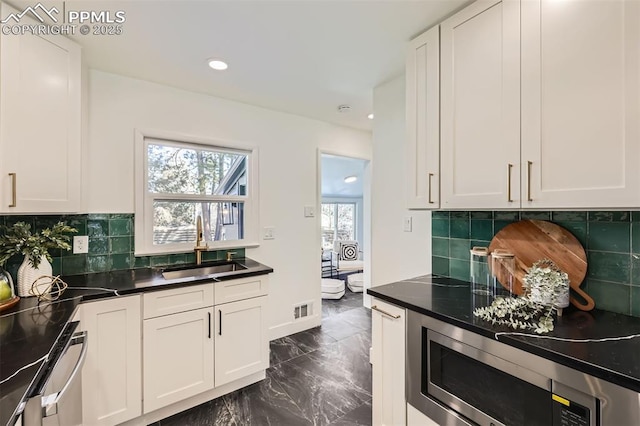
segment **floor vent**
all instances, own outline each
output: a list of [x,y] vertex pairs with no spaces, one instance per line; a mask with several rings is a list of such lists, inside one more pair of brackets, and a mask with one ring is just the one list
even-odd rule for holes
[[294,320],[296,320],[301,319],[310,315],[311,313],[311,304],[307,303],[306,303],[294,306]]

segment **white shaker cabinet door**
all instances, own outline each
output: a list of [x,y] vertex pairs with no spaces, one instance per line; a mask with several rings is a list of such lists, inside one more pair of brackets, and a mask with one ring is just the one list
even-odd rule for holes
[[440,139],[439,40],[439,27],[435,26],[410,42],[406,62],[406,113],[407,135],[407,208],[412,209],[436,209],[440,207]]
[[266,316],[267,296],[262,296],[215,306],[215,386],[217,387],[249,375],[266,369],[269,365],[269,344],[267,336]]
[[83,424],[95,426],[119,424],[142,415],[141,330],[141,297],[136,295],[82,304],[80,308],[81,329],[88,331],[88,350],[82,374],[82,396]]
[[405,325],[406,317],[405,310],[377,299],[373,299],[372,304],[372,356],[373,384],[372,415],[373,426],[385,426],[406,425],[405,371]]
[[[47,213],[78,212],[80,207],[81,147],[81,50],[79,45],[61,35],[41,36],[28,34],[18,35],[2,33],[0,37],[0,212],[17,213]],[[16,11],[3,3],[1,7],[2,17]]]
[[640,12],[640,4],[637,0],[583,1],[529,0],[522,2],[522,207],[566,208],[640,207]]
[[214,388],[214,365],[213,308],[209,307],[144,320],[144,366],[143,370],[144,392],[144,414]]
[[477,208],[519,208],[520,201],[520,2],[509,0],[479,0],[441,23],[441,207],[446,209]]

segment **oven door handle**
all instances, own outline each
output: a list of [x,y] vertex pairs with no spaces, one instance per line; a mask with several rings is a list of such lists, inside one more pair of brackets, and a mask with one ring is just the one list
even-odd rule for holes
[[80,344],[82,345],[79,357],[68,379],[60,391],[42,397],[43,417],[47,416],[47,412],[49,408],[54,406],[60,402],[66,392],[73,383],[80,372],[84,364],[86,358],[88,346],[88,331],[82,331],[74,334],[70,341],[69,347]]

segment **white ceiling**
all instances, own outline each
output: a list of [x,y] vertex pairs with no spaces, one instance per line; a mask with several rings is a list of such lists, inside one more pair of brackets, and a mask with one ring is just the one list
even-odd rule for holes
[[[321,192],[323,197],[338,197],[361,198],[363,195],[363,174],[366,160],[323,154],[321,165]],[[344,178],[348,176],[356,176],[357,180],[352,183],[345,183]]]
[[[74,35],[75,39],[82,44],[84,57],[90,67],[114,73],[146,80],[361,129],[371,130],[371,123],[366,117],[372,110],[372,92],[374,87],[403,73],[406,43],[412,38],[471,1],[467,0],[390,0],[384,1],[362,0],[341,0],[183,1],[126,1],[66,1],[65,10],[124,11],[126,15],[122,36]],[[206,59],[216,56],[228,62],[229,70],[215,73],[207,67]],[[21,7],[36,4],[37,0],[8,0],[12,4]],[[340,103],[352,105],[351,113],[337,113],[337,107]],[[58,5],[62,11],[62,1],[41,1],[46,6]]]

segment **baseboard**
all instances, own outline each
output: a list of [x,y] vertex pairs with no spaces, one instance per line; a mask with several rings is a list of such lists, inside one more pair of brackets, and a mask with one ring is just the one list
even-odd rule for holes
[[265,371],[261,371],[235,381],[202,393],[146,414],[121,424],[121,426],[145,426],[158,421],[217,398],[262,380],[266,377]]
[[269,329],[269,340],[273,340],[320,326],[322,321],[321,315],[315,314],[298,320],[280,324]]

